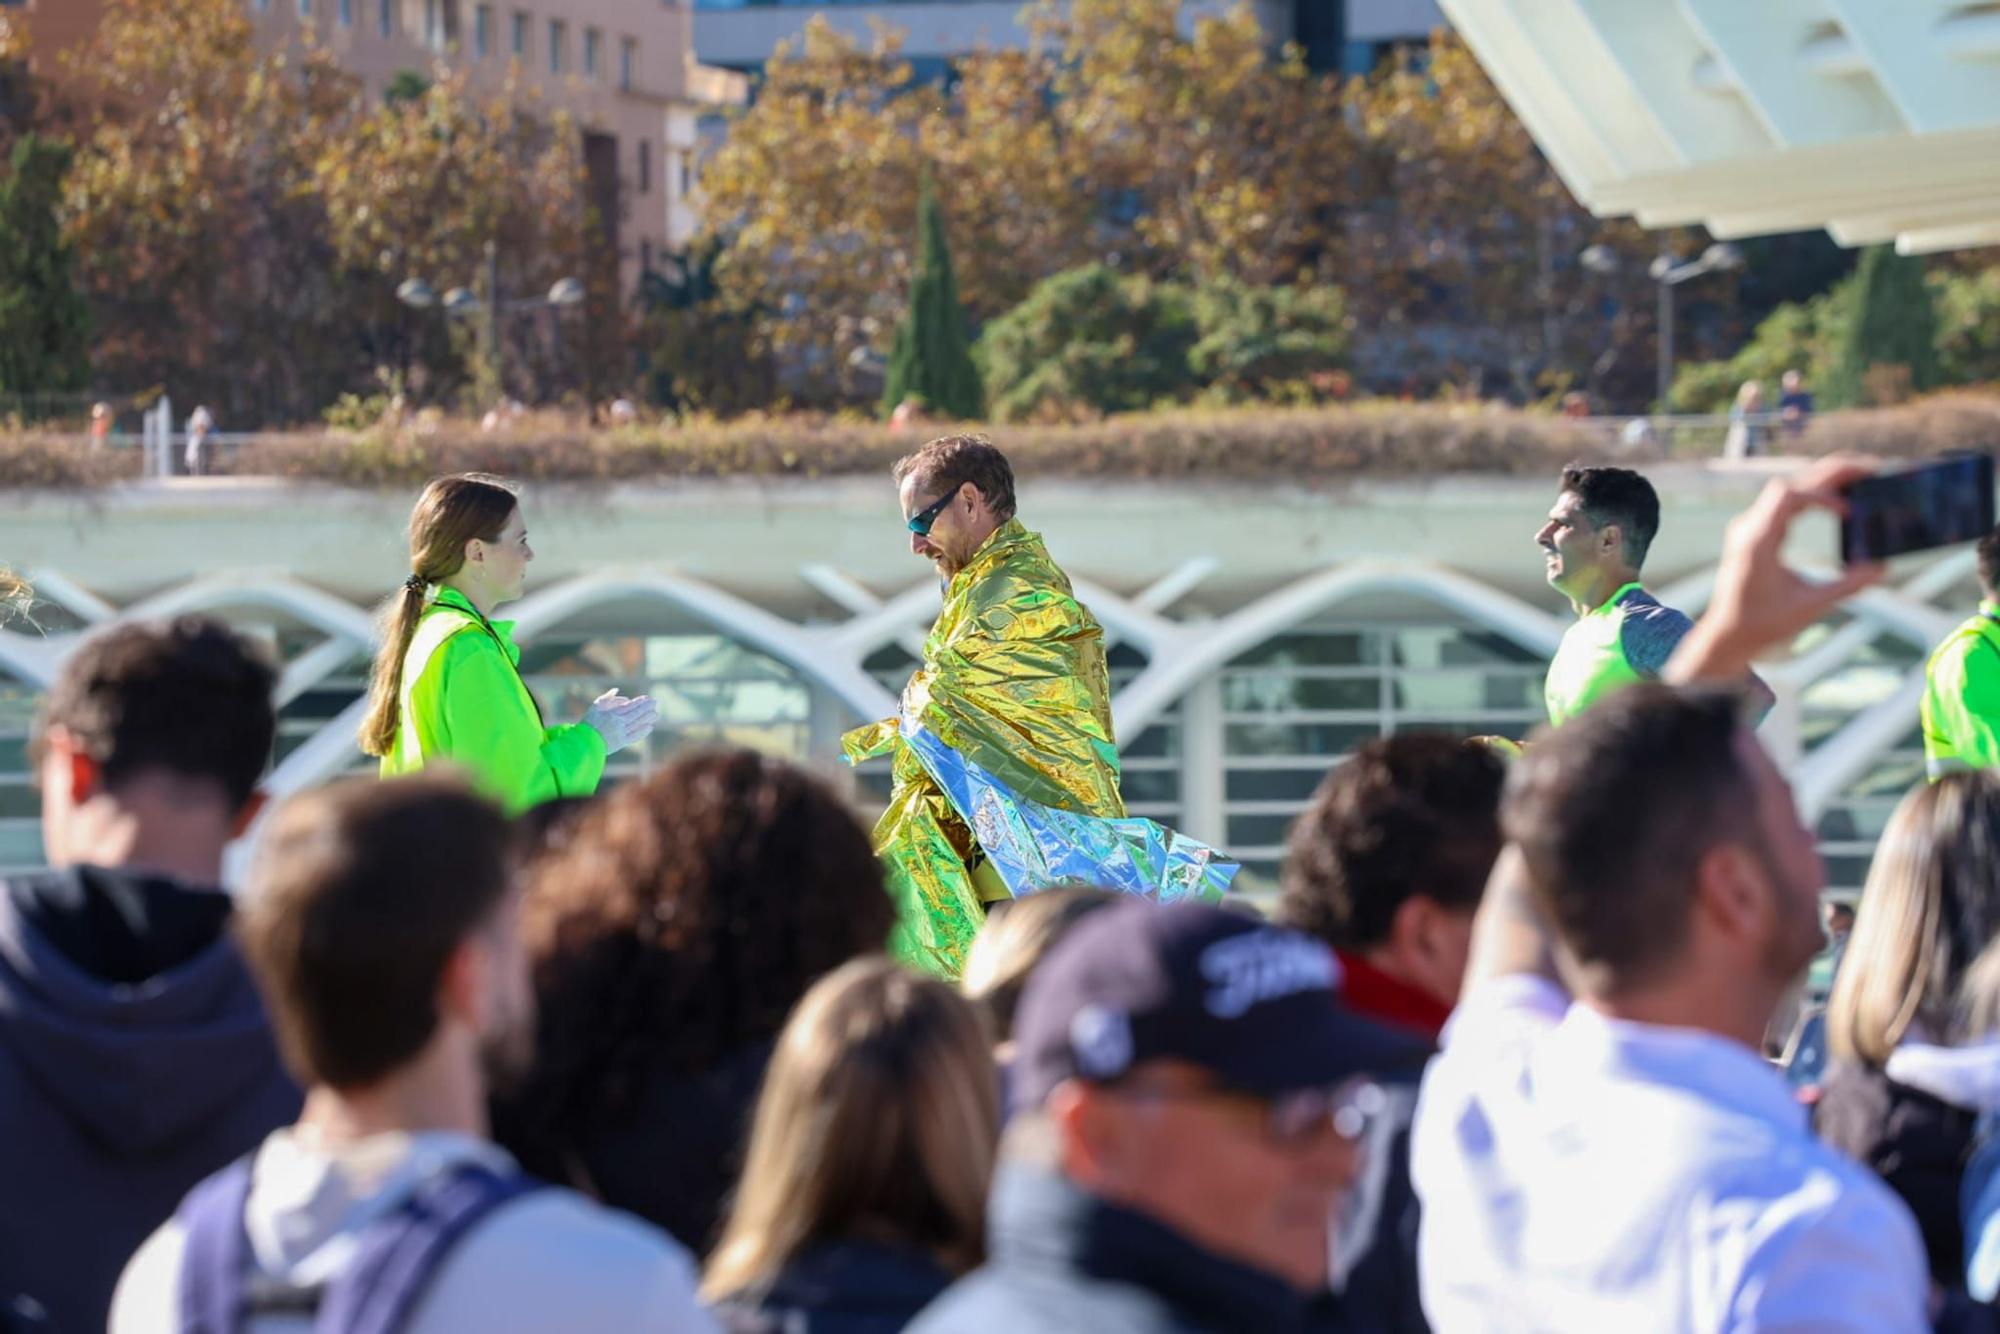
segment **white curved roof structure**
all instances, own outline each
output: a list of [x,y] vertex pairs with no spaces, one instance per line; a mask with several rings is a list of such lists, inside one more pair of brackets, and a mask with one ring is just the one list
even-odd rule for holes
[[1824,227],[1843,245],[1893,242],[1906,254],[2000,243],[2000,4],[1990,0],[1440,0],[1441,6],[1581,203],[1599,215],[1630,215],[1649,228],[1699,223],[1723,238]]

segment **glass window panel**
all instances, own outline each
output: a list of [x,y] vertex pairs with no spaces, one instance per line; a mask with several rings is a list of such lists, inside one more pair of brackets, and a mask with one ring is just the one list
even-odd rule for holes
[[1870,854],[1838,854],[1822,856],[1826,867],[1827,886],[1831,889],[1858,890],[1864,883],[1871,858]]
[[1226,821],[1227,837],[1230,846],[1281,848],[1295,819],[1294,815],[1265,815],[1230,815]]
[[1231,770],[1225,776],[1225,793],[1228,800],[1255,801],[1292,801],[1304,805],[1331,769],[1330,765],[1322,768]]
[[1180,750],[1179,728],[1156,724],[1121,746],[1121,755],[1140,758],[1157,757],[1178,757]]
[[37,789],[24,782],[0,783],[0,818],[39,819],[41,811],[40,795]]
[[0,821],[0,867],[32,867],[42,865],[43,849],[39,821],[23,820],[16,822]]
[[1234,660],[1231,666],[1351,666],[1372,665],[1381,662],[1381,637],[1371,628],[1279,635],[1248,651]]
[[1174,770],[1127,769],[1121,775],[1121,791],[1128,805],[1151,802],[1178,802],[1180,795],[1180,775]]
[[1287,724],[1269,723],[1230,723],[1225,726],[1225,746],[1228,754],[1251,756],[1323,756],[1331,760],[1364,741],[1379,734],[1380,729],[1369,724],[1316,722]]
[[1230,671],[1221,678],[1224,710],[1231,713],[1322,711],[1378,711],[1381,701],[1381,681],[1379,677],[1326,678],[1293,676],[1279,671],[1257,672]]

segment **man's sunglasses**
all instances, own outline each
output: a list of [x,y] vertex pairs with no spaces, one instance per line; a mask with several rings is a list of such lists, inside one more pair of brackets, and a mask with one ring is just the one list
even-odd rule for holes
[[925,536],[929,534],[938,516],[948,507],[958,494],[958,488],[953,488],[935,502],[908,520],[907,527],[910,532]]

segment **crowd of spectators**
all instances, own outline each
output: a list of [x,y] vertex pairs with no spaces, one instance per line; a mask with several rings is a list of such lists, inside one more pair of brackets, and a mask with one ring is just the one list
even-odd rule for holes
[[[2000,778],[1965,772],[1909,795],[1890,822],[1852,924],[1825,1021],[1832,1058],[1811,1109],[1761,1051],[1766,1027],[1824,941],[1819,857],[1739,692],[1752,656],[1821,618],[1871,574],[1812,584],[1780,563],[1787,529],[1857,468],[1834,460],[1776,482],[1731,526],[1713,600],[1658,683],[1629,686],[1505,760],[1479,743],[1412,733],[1369,743],[1333,767],[1292,833],[1276,912],[1056,889],[996,909],[956,986],[904,970],[883,955],[895,918],[866,835],[841,795],[798,766],[735,748],[690,751],[602,795],[507,815],[449,772],[333,783],[263,813],[256,787],[274,737],[273,668],[251,643],[204,619],[118,625],[85,643],[48,694],[32,740],[50,870],[0,885],[0,1327],[62,1331],[723,1331],[739,1334],[1154,1334],[1161,1331],[1896,1330],[1994,1328],[2000,1225]],[[223,849],[262,817],[248,876],[224,891]]]

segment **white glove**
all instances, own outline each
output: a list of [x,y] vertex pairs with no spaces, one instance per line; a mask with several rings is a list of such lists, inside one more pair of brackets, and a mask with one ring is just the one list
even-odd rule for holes
[[629,698],[622,696],[614,687],[595,699],[581,721],[599,732],[604,738],[607,754],[614,753],[644,739],[652,732],[658,718],[658,705],[648,696]]

